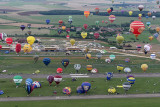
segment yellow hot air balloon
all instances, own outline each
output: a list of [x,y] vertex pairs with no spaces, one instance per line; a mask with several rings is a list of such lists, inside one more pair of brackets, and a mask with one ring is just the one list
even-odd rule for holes
[[154,37],[153,36],[149,36],[149,40],[152,41]]
[[23,50],[26,54],[27,53],[31,52],[32,48],[30,44],[25,44],[23,48]]
[[28,36],[27,39],[28,44],[32,45],[35,41],[35,38],[32,36]]
[[85,55],[86,59],[90,59],[91,58],[91,54],[87,54]]
[[129,12],[130,17],[133,13],[132,11],[129,11]]
[[87,32],[82,32],[81,35],[84,40],[87,36]]
[[117,36],[116,39],[119,44],[120,44],[124,41],[124,37],[122,36]]
[[73,39],[71,39],[70,42],[72,46],[75,44],[75,40]]
[[112,93],[112,94],[116,93],[116,89],[113,87],[112,87],[108,89],[108,93]]
[[122,7],[119,7],[120,10],[122,10]]
[[62,30],[65,30],[66,28],[66,26],[62,26]]
[[87,65],[86,69],[89,71],[93,70],[92,69],[92,65]]
[[137,15],[140,17],[142,17],[142,14]]
[[123,70],[124,66],[119,64],[117,67],[117,70],[120,72]]
[[36,69],[35,74],[39,74],[40,72],[41,71],[37,70]]
[[147,64],[143,64],[142,63],[141,68],[144,72],[148,69],[148,65]]
[[160,27],[156,27],[156,31],[159,32],[160,31]]

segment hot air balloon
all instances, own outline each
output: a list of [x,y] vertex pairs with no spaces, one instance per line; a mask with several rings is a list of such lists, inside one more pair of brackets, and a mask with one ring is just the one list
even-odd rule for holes
[[59,36],[62,32],[62,30],[59,29],[58,32]]
[[150,18],[148,17],[150,16],[146,16],[146,19]]
[[152,13],[150,12],[146,13],[149,15],[147,16],[151,16]]
[[154,36],[156,39],[158,38],[159,34],[157,33],[155,33]]
[[150,57],[152,59],[156,59],[156,54],[151,54]]
[[133,13],[132,11],[129,11],[129,12],[130,17]]
[[156,18],[156,16],[152,16],[152,19],[155,20]]
[[107,75],[106,78],[107,80],[111,80],[111,79],[113,76],[114,75],[110,72],[109,72],[105,75]]
[[122,7],[119,7],[119,10],[122,10]]
[[30,44],[25,44],[23,48],[24,53],[28,53],[32,51],[32,48]]
[[98,59],[101,59],[102,55],[101,53],[97,53],[96,56]]
[[108,89],[108,93],[114,94],[115,92],[116,94],[116,89],[113,87],[112,87]]
[[139,43],[136,47],[138,52],[139,51],[140,51],[142,47],[141,46]]
[[85,24],[83,26],[86,30],[88,26],[88,24]]
[[85,55],[86,59],[90,59],[91,58],[91,54],[87,54]]
[[44,58],[43,61],[43,63],[47,66],[50,64],[51,60],[50,58]]
[[77,74],[80,69],[81,69],[81,65],[80,64],[76,64],[75,63],[74,68],[77,72]]
[[66,68],[69,64],[69,60],[67,59],[63,59],[61,62],[64,67]]
[[32,90],[33,92],[34,87],[31,85],[26,85],[25,89],[28,95],[31,94]]
[[6,43],[9,45],[11,45],[13,41],[13,39],[11,38],[6,38]]
[[82,32],[81,35],[84,40],[87,36],[87,32]]
[[152,41],[154,37],[153,36],[149,36],[149,40]]
[[61,68],[57,68],[57,73],[63,73],[63,69]]
[[5,33],[0,33],[0,38],[3,42],[7,37],[7,34]]
[[91,88],[91,84],[88,82],[83,82],[81,85],[81,86],[83,90],[83,92],[87,93],[90,89]]
[[3,95],[4,93],[4,91],[2,90],[0,90],[0,95]]
[[144,8],[144,6],[143,5],[139,5],[138,8],[141,12]]
[[128,67],[127,66],[124,70],[125,73],[130,73],[131,71],[132,70]]
[[27,31],[28,35],[31,35],[32,32],[31,31]]
[[84,11],[84,15],[86,18],[87,19],[90,14],[90,12],[88,11]]
[[119,44],[120,44],[124,41],[124,37],[122,36],[117,36],[116,39]]
[[109,21],[105,21],[106,25],[108,22]]
[[0,51],[2,49],[2,45],[0,45]]
[[93,74],[98,73],[98,71],[95,67],[94,69],[91,70],[91,73],[95,73]]
[[109,7],[107,10],[108,14],[112,13],[111,12],[111,9]]
[[58,75],[54,76],[54,81],[55,81],[57,85],[62,81],[62,76]]
[[62,26],[62,30],[65,30],[66,28],[66,26]]
[[109,57],[111,60],[112,62],[115,58],[115,55],[110,55]]
[[95,40],[96,39],[100,38],[99,37],[99,33],[98,32],[94,33]]
[[130,60],[131,59],[127,58],[126,57],[125,62],[130,62]]
[[16,53],[19,53],[21,50],[21,45],[22,44],[18,43],[16,45],[15,51],[16,49]]
[[110,63],[112,61],[109,59],[105,59],[106,64],[107,63]]
[[103,23],[106,21],[102,20],[102,24]]
[[34,62],[34,64],[38,61],[39,57],[39,55],[35,55],[33,56]]
[[149,27],[151,24],[151,22],[146,22],[146,25]]
[[41,88],[41,83],[38,81],[34,81],[32,84],[32,86],[35,88],[33,89],[37,88]]
[[32,85],[33,81],[31,78],[27,78],[25,82],[26,85]]
[[117,71],[118,69],[119,73],[123,70],[124,66],[120,64],[117,66]]
[[84,93],[84,92],[81,86],[78,86],[77,89],[77,93],[79,94]]
[[61,27],[63,23],[63,20],[59,20],[59,27]]
[[28,29],[32,28],[31,27],[31,24],[27,24]]
[[16,88],[19,86],[23,79],[21,76],[17,75],[13,77],[13,80],[16,85]]
[[86,68],[89,72],[92,70],[92,65],[87,65]]
[[139,16],[139,20],[141,20],[142,14],[137,15]]
[[110,15],[109,18],[109,20],[112,24],[114,22],[116,18],[115,17],[114,15]]
[[112,13],[113,10],[113,7],[110,7]]
[[54,77],[52,75],[48,75],[50,76],[47,76],[47,80],[49,83],[50,86],[53,81],[54,81]]
[[160,27],[156,27],[156,31],[159,32],[160,31]]
[[132,85],[135,83],[135,78],[133,77],[129,77],[128,79],[127,77],[127,81]]
[[35,38],[32,36],[28,36],[27,39],[28,44],[32,45],[35,41]]
[[125,91],[128,91],[130,89],[131,85],[129,82],[124,82],[122,86]]
[[46,24],[49,24],[50,22],[50,20],[48,18],[46,21]]
[[150,50],[152,47],[150,44],[146,44],[145,46],[144,44],[144,53],[147,54]]
[[144,24],[140,21],[135,21],[130,24],[130,29],[132,33],[136,36],[136,40],[138,36],[143,32],[145,28]]
[[65,37],[68,39],[71,37],[68,35]]
[[143,64],[142,63],[141,68],[144,72],[148,69],[148,65],[147,64]]
[[95,8],[96,15],[97,14],[99,13],[99,8]]
[[98,25],[99,25],[99,21],[95,21],[95,24]]
[[72,46],[75,44],[75,40],[73,39],[71,39],[70,42]]
[[69,95],[71,94],[71,88],[70,87],[66,87],[64,88],[63,89],[63,93]]
[[72,19],[68,19],[69,24],[72,24],[73,20]]
[[25,29],[25,25],[21,25],[20,27],[22,31]]

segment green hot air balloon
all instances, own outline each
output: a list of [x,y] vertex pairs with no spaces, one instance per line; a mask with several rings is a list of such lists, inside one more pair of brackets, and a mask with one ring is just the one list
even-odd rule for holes
[[99,21],[95,21],[96,25],[99,25]]
[[16,88],[19,86],[23,79],[21,76],[17,75],[15,76],[14,76],[13,80],[16,85]]

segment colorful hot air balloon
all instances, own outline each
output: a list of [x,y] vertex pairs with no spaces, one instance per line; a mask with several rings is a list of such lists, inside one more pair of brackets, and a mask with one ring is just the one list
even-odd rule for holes
[[115,21],[116,17],[114,15],[110,15],[109,17],[109,21],[112,23]]
[[63,20],[59,20],[59,27],[61,27],[63,23]]
[[107,10],[108,14],[112,13],[111,12],[111,9],[109,7]]
[[90,59],[91,58],[91,54],[87,54],[85,55],[86,59]]
[[110,63],[112,61],[109,59],[105,59],[106,64],[107,63]]
[[130,31],[136,36],[136,40],[138,36],[143,32],[145,28],[144,24],[140,21],[135,21],[131,23],[130,26]]
[[110,55],[109,57],[111,60],[112,62],[115,58],[115,55]]
[[151,24],[151,22],[146,22],[146,25],[149,27]]
[[103,23],[106,21],[102,20],[102,24]]
[[133,13],[132,11],[129,11],[129,12],[130,17]]
[[13,80],[16,85],[16,87],[18,87],[22,81],[23,79],[21,76],[17,75],[13,77]]
[[65,37],[68,39],[71,37],[68,35]]
[[50,22],[50,20],[48,18],[46,21],[46,24],[49,24]]
[[31,78],[27,78],[25,82],[26,85],[32,85],[33,81]]
[[149,40],[152,41],[154,37],[153,36],[149,36]]
[[58,75],[56,75],[55,77],[54,75],[54,80],[57,85],[62,81],[62,76]]
[[7,34],[5,33],[0,33],[0,38],[3,42],[7,37]]
[[69,95],[71,94],[71,88],[70,87],[66,87],[64,88],[63,89],[63,93]]
[[116,94],[116,89],[113,87],[112,87],[108,89],[108,93],[114,94],[115,92]]
[[21,51],[21,45],[22,44],[18,43],[17,42],[15,50],[17,54],[18,53]]
[[47,75],[47,80],[49,83],[50,86],[51,84],[54,80],[54,76],[50,75],[48,77]]
[[156,27],[156,32],[159,32],[160,31],[160,27]]
[[141,46],[139,43],[136,47],[138,52],[139,51],[140,51],[142,47]]
[[110,72],[109,72],[105,75],[107,75],[106,78],[107,80],[111,80],[111,79],[113,76],[114,75]]
[[63,59],[61,62],[64,67],[66,68],[69,64],[69,60],[67,59]]
[[118,69],[119,73],[123,70],[124,66],[120,64],[117,66],[117,71]]
[[100,34],[97,32],[95,33],[94,34],[95,39],[98,39]]
[[131,59],[127,58],[126,57],[125,62],[129,63],[127,62],[130,62],[130,60]]
[[134,77],[131,77],[127,78],[127,81],[131,84],[133,85],[135,82],[135,78]]
[[51,60],[50,58],[44,58],[43,61],[43,63],[47,66],[50,64]]
[[28,53],[32,51],[32,48],[30,44],[25,44],[23,48],[23,51],[26,53]]
[[87,32],[82,32],[81,35],[84,40],[87,36]]
[[79,86],[77,88],[77,93],[79,94],[84,93],[82,88],[83,87]]
[[88,11],[84,11],[84,15],[87,19],[90,14],[90,12]]
[[11,45],[13,41],[13,39],[11,38],[6,38],[6,43],[9,45]]
[[158,38],[159,34],[157,33],[155,33],[154,36],[156,39]]
[[31,94],[31,93],[34,89],[35,88],[31,85],[26,85],[25,89],[28,95]]
[[147,64],[143,64],[142,63],[141,68],[144,72],[148,69],[148,65]]
[[32,45],[35,41],[35,38],[32,36],[28,36],[27,39],[28,44]]
[[105,21],[106,25],[108,22],[109,21]]
[[65,30],[66,28],[66,26],[62,26],[62,30]]
[[141,12],[144,8],[144,6],[143,5],[139,5],[138,8]]
[[88,24],[85,24],[83,26],[86,30],[88,26]]
[[22,31],[25,29],[25,25],[21,25],[20,27]]
[[96,25],[99,25],[99,21],[95,21]]
[[63,69],[61,68],[57,68],[57,73],[63,73]]
[[117,36],[116,39],[119,44],[120,44],[124,41],[124,37],[122,36]]
[[100,9],[99,8],[95,8],[96,15],[97,14],[98,14]]
[[153,13],[149,12],[147,14],[148,16],[152,16],[150,15]]
[[34,81],[32,84],[32,86],[35,88],[33,89],[37,88],[41,88],[41,83],[38,81]]
[[91,70],[91,73],[98,73],[98,70],[95,68]]
[[92,65],[87,65],[86,68],[89,72],[92,70]]
[[76,41],[73,39],[71,39],[70,42],[72,46],[74,45]]
[[83,92],[87,93],[90,89],[91,88],[91,84],[88,82],[83,82],[81,85],[81,86],[83,90]]

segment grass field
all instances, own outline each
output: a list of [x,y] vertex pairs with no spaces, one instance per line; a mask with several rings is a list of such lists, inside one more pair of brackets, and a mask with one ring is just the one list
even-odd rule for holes
[[[63,68],[65,74],[66,73],[75,73],[75,70],[73,66],[78,63],[82,65],[82,67],[79,71],[79,73],[88,73],[87,68],[86,70],[86,65],[92,65],[93,67],[98,69],[99,73],[111,72],[118,73],[117,69],[117,65],[119,64],[123,64],[125,68],[126,67],[130,67],[132,69],[132,73],[143,73],[143,72],[140,67],[141,65],[142,64],[147,63],[149,67],[147,71],[145,72],[150,73],[152,73],[159,72],[160,66],[158,61],[144,58],[131,57],[127,56],[117,56],[115,60],[109,64],[108,65],[105,61],[105,58],[109,58],[107,56],[105,57],[101,57],[103,58],[99,60],[98,61],[96,57],[94,57],[88,61],[86,60],[84,56],[79,56],[81,57],[75,56],[77,57],[70,56],[54,57],[54,54],[53,57],[49,57],[51,58],[51,63],[47,66],[44,65],[42,59],[46,57],[40,57],[38,62],[36,64],[32,64],[34,63],[34,61],[32,57],[8,57],[6,56],[0,57],[0,63],[1,63],[0,67],[0,71],[5,70],[3,69],[8,70],[7,74],[14,73],[12,74],[17,73],[31,74],[35,72],[36,70],[40,70],[41,72],[39,73],[44,74],[51,74],[56,73],[56,69],[60,67],[61,68]],[[66,69],[62,66],[61,61],[63,59],[65,59],[66,58],[70,60],[70,64],[68,65]],[[126,58],[130,58],[131,62],[127,63],[124,61]],[[120,72],[123,73],[123,71]]]
[[[72,79],[70,78],[63,78],[63,79],[59,85],[57,87],[55,82],[54,81],[50,87],[49,84],[47,80],[45,79],[38,79],[31,78],[34,80],[32,81],[37,81],[41,82],[42,87],[37,89],[34,89],[30,96],[64,96],[62,89],[65,87],[71,87],[72,91],[71,95],[78,95],[76,92],[77,87],[81,85],[83,81],[84,82],[90,82],[91,84],[91,88],[88,92],[87,95],[108,95],[108,88],[112,87],[116,87],[117,85],[121,85],[125,82],[127,82],[126,78],[113,78],[109,81],[106,81],[106,78],[78,78],[77,81],[72,82]],[[134,77],[136,78],[136,82],[135,83],[130,89],[127,93],[128,94],[140,94],[151,93],[149,94],[156,93],[160,93],[160,78],[157,77],[153,78],[138,78]],[[24,87],[25,85],[25,78],[23,78],[23,80],[21,84],[20,84],[18,88],[16,88],[16,84],[14,83],[12,79],[0,79],[1,89],[2,90],[6,93],[0,96],[3,97],[8,97],[6,96],[13,97],[26,97],[27,95],[27,94]],[[120,94],[125,94],[125,92],[123,88],[116,88],[117,92]],[[57,91],[57,95],[53,94],[54,91]],[[80,94],[83,95],[85,94]],[[157,85],[154,85],[155,84]]]
[[77,100],[61,100],[45,101],[29,101],[13,102],[0,102],[0,105],[4,107],[22,107],[20,106],[26,107],[35,106],[42,107],[47,106],[64,107],[64,106],[67,107],[85,107],[83,106],[92,107],[98,107],[96,106],[104,107],[108,106],[109,107],[133,107],[137,106],[150,107],[159,107],[160,101],[159,103],[160,98],[119,98],[115,99],[93,99]]

